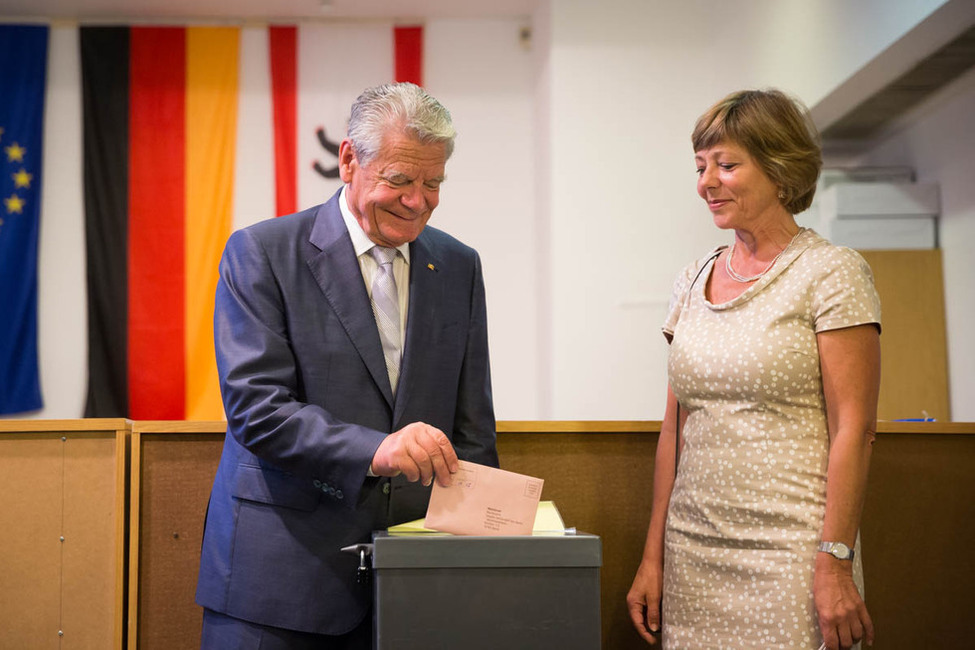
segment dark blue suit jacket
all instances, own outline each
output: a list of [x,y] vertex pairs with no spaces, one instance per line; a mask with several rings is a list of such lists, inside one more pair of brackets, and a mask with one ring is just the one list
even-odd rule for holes
[[410,304],[398,392],[393,400],[376,323],[352,243],[340,212],[338,192],[326,204],[292,215],[265,221],[232,234],[221,260],[214,319],[216,354],[229,430],[209,502],[196,601],[204,607],[262,624],[322,634],[341,634],[355,627],[369,611],[371,590],[356,583],[357,557],[339,550],[344,546],[370,540],[372,531],[424,516],[430,490],[402,479],[367,478],[371,459],[386,434],[418,420],[444,430],[462,459],[496,466],[495,430],[490,381],[484,289],[478,253],[429,225],[410,247]]

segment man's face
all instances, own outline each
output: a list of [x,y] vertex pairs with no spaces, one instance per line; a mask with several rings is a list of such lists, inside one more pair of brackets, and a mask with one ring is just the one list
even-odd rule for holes
[[390,129],[384,137],[379,152],[371,161],[362,165],[354,153],[351,141],[347,139],[341,143],[339,155],[340,177],[349,186],[346,193],[348,206],[362,228],[371,241],[382,246],[395,247],[416,240],[439,203],[440,186],[445,177],[446,149],[445,144],[424,144],[404,133]]

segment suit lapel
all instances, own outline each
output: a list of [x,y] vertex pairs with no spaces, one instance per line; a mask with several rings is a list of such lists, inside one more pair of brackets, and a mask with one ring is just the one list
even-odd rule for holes
[[377,327],[360,269],[349,234],[340,212],[337,194],[319,208],[309,241],[321,251],[308,260],[308,265],[328,302],[343,326],[374,380],[380,388],[392,409],[393,397]]
[[409,309],[404,349],[393,420],[395,426],[409,399],[414,383],[411,377],[417,373],[417,368],[434,348],[434,338],[440,330],[443,285],[441,263],[435,251],[429,245],[427,239],[421,234],[411,246]]

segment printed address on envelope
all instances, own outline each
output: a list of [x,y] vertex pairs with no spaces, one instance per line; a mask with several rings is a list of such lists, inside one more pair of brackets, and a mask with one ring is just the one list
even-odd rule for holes
[[541,479],[460,460],[460,469],[452,475],[449,487],[442,487],[435,481],[425,521],[426,528],[461,535],[531,535],[544,481]]

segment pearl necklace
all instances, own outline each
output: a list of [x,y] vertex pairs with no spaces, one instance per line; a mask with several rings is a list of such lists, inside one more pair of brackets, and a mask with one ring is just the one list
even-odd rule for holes
[[746,277],[741,275],[734,270],[732,266],[732,260],[735,248],[735,242],[733,242],[725,259],[725,267],[728,275],[734,280],[740,283],[751,283],[761,278],[771,269],[782,254],[792,246],[801,233],[806,230],[801,226],[795,235],[785,248],[780,251],[762,271],[755,275]]

